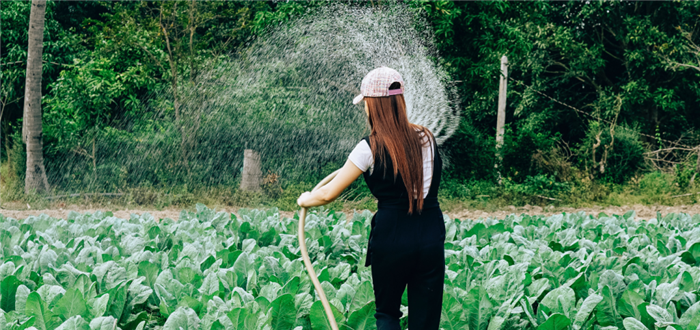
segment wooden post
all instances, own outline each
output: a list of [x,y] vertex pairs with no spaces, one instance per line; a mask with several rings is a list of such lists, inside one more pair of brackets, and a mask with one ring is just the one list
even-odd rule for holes
[[504,141],[505,110],[506,106],[507,82],[508,75],[507,68],[508,61],[505,55],[501,57],[501,72],[499,88],[498,109],[496,133],[496,152],[497,160],[494,168],[497,170],[498,182],[500,185],[502,181],[501,173],[502,161],[502,156],[501,151]]
[[241,182],[240,187],[241,190],[254,191],[261,191],[261,184],[262,174],[261,167],[260,154],[252,149],[244,149],[244,157],[243,170]]

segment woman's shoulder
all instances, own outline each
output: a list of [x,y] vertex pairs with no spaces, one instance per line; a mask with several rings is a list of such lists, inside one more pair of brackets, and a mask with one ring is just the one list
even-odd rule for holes
[[363,152],[367,150],[371,150],[369,139],[369,136],[365,136],[367,137],[363,137],[358,143],[355,148],[355,150],[362,150]]
[[427,144],[431,141],[434,141],[434,137],[431,131],[426,127],[419,125],[414,124],[414,128],[418,133],[422,144]]
[[427,127],[420,125],[416,124],[412,124],[415,130],[419,132],[421,134],[427,134],[432,135],[432,133]]

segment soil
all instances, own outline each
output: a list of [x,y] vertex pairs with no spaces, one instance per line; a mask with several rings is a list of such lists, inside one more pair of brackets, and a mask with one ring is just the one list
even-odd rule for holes
[[[677,213],[700,214],[700,204],[672,206],[639,205],[578,208],[556,207],[543,208],[539,206],[528,206],[520,207],[510,206],[504,209],[492,211],[488,211],[473,209],[465,209],[447,212],[448,216],[464,220],[465,219],[493,218],[502,219],[506,216],[512,214],[550,215],[583,211],[587,213],[596,215],[603,212],[609,215],[614,214],[623,214],[631,210],[636,211],[637,219],[648,219],[655,218],[658,211],[662,214]],[[103,207],[87,207],[75,205],[70,205],[56,209],[18,209],[17,205],[13,205],[15,209],[0,209],[0,214],[6,217],[22,219],[32,215],[36,216],[43,213],[55,218],[66,218],[70,211],[75,211],[81,213],[93,213],[97,211],[112,211],[117,218],[129,218],[132,213],[141,214],[148,212],[156,219],[170,218],[175,220],[179,218],[181,208],[167,208],[163,209],[147,208],[138,208],[132,209]],[[231,212],[236,213],[237,208],[216,208],[217,211]],[[292,217],[295,212],[287,211],[280,211],[282,217]],[[345,213],[352,213],[354,210],[346,210]]]
[[464,210],[452,212],[448,212],[448,215],[460,219],[475,219],[492,217],[493,218],[502,219],[506,216],[511,214],[550,215],[565,213],[574,213],[582,211],[588,214],[598,215],[600,212],[610,215],[614,214],[621,215],[633,210],[636,212],[636,219],[646,219],[657,218],[657,211],[664,215],[671,213],[675,213],[700,214],[700,204],[694,204],[692,205],[669,206],[651,205],[610,206],[604,207],[587,207],[583,208],[561,207],[553,207],[543,208],[539,206],[531,206],[517,207],[511,206],[504,210],[500,210],[489,212],[478,210]]

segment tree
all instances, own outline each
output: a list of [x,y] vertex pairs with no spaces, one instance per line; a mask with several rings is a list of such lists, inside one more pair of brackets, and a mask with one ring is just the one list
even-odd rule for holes
[[33,0],[31,9],[28,36],[28,53],[25,92],[25,99],[23,129],[22,137],[26,145],[27,160],[26,165],[25,194],[50,190],[44,165],[43,152],[43,145],[41,100],[42,92],[41,88],[42,72],[43,37],[46,6],[46,0]]
[[[661,58],[665,60],[669,64],[671,69],[675,70],[690,69],[700,71],[700,45],[697,43],[698,35],[697,31],[687,31],[680,27],[676,28],[681,32],[686,42],[681,47],[681,51],[676,52],[681,54],[681,60],[679,61],[672,59],[667,55],[664,48],[657,49],[657,52]],[[693,30],[697,29],[699,27],[695,26]]]
[[137,48],[143,55],[143,60],[161,71],[161,82],[169,84],[168,92],[175,121],[175,125],[180,135],[180,164],[190,177],[192,152],[195,148],[200,126],[200,112],[189,112],[182,104],[187,102],[187,90],[197,83],[199,74],[206,62],[213,61],[237,48],[248,37],[253,11],[248,5],[232,2],[162,1],[140,3],[134,7],[126,5],[116,5],[114,17],[120,32],[116,32],[114,37],[129,47]]
[[[202,138],[197,122],[200,113],[192,104],[192,87],[209,68],[210,63],[225,60],[249,39],[255,4],[235,2],[101,2],[92,12],[102,13],[85,19],[75,28],[65,29],[78,41],[74,57],[60,62],[67,63],[53,83],[46,85],[43,99],[44,145],[45,166],[52,188],[66,190],[112,191],[122,189],[127,182],[149,182],[154,184],[193,183],[202,178],[209,180],[213,177],[201,169],[202,163],[194,149]],[[156,165],[140,161],[138,156],[122,157],[124,153],[135,152],[150,160],[155,155],[150,149],[142,154],[137,150],[147,143],[153,143],[158,148],[168,143],[166,155],[160,155]],[[46,15],[46,29],[50,31],[51,10],[53,2],[49,2]],[[49,45],[45,44],[45,59],[50,52]],[[45,72],[44,81],[51,78]]]
[[[697,70],[668,70],[667,65],[655,54],[662,53],[682,63],[697,66],[698,61],[678,59],[684,40],[691,35],[697,39],[697,33],[684,36],[680,31],[697,31],[699,2],[690,2],[571,1],[563,2],[473,2],[409,1],[411,5],[426,15],[435,32],[442,63],[450,70],[452,78],[457,81],[463,109],[462,127],[445,146],[454,166],[447,174],[467,180],[489,176],[482,170],[494,168],[485,164],[492,159],[491,137],[495,125],[499,56],[507,54],[509,61],[509,87],[504,162],[505,176],[520,181],[541,171],[532,156],[540,151],[558,153],[562,143],[578,149],[583,146],[591,149],[572,155],[572,160],[581,170],[586,168],[599,179],[620,182],[632,175],[642,164],[621,156],[631,149],[623,145],[653,146],[658,143],[654,136],[658,131],[665,140],[676,140],[692,135],[700,126],[696,99],[700,92]],[[596,153],[596,166],[589,164],[599,131],[594,130],[594,122],[614,122],[617,116],[614,144],[607,128],[600,137],[601,141]],[[604,145],[608,145],[608,159],[601,174],[600,159],[606,154]],[[554,101],[549,97],[575,107],[577,112]]]

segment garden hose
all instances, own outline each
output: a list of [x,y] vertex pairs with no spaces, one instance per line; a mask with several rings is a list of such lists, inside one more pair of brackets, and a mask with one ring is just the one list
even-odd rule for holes
[[[338,330],[338,326],[329,302],[314,270],[308,254],[305,239],[305,220],[307,212],[307,208],[302,207],[300,213],[298,231],[299,244],[303,261],[319,297],[322,302],[323,306],[332,330]],[[327,184],[337,175],[340,170],[336,170],[321,181],[312,191],[313,192],[319,189]]]

